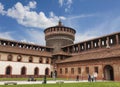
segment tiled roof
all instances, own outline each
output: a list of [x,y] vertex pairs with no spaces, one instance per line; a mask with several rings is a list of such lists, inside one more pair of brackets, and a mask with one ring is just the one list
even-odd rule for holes
[[80,61],[93,60],[107,58],[116,57],[120,57],[120,46],[117,47],[108,49],[105,49],[97,51],[91,52],[91,51],[83,53],[81,53],[72,57],[66,59],[56,63],[60,63],[73,62]]
[[54,55],[62,55],[67,56],[71,56],[71,55],[61,50],[61,51],[51,54]]
[[33,50],[22,48],[15,47],[5,46],[0,46],[0,52],[16,53],[21,54],[30,55],[41,56],[52,57],[51,52],[41,51]]

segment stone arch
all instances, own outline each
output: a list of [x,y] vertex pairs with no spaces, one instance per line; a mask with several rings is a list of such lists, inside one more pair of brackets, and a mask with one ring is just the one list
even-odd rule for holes
[[45,75],[49,75],[49,68],[46,68],[45,71]]
[[34,75],[39,75],[39,68],[37,66],[34,70]]
[[104,66],[104,79],[107,80],[114,80],[114,71],[112,66],[111,65],[108,65]]
[[5,74],[7,75],[11,75],[12,73],[12,67],[11,66],[7,66],[6,69]]
[[27,70],[25,66],[21,68],[21,75],[26,75],[26,70]]

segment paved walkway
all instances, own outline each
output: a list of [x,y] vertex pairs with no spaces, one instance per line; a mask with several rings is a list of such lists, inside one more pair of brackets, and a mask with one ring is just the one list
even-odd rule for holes
[[[11,83],[24,84],[42,84],[42,81],[0,81],[0,85],[5,85],[5,83]],[[58,80],[54,81],[55,80],[51,81],[47,81],[47,84],[52,84],[65,82],[63,83],[72,83],[85,82],[89,82],[87,80],[77,81],[70,81],[64,80],[66,81],[62,80]]]

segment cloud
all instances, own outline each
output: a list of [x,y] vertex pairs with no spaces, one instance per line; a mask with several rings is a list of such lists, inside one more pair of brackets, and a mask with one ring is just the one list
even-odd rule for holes
[[58,22],[60,18],[63,19],[65,19],[65,17],[61,16],[56,16],[52,11],[52,15],[51,13],[50,17],[47,17],[44,12],[40,11],[42,12],[37,13],[36,11],[32,10],[32,9],[36,8],[37,2],[33,1],[30,1],[28,5],[27,6],[23,6],[23,4],[19,2],[18,2],[11,8],[10,8],[6,11],[3,10],[3,6],[1,3],[1,10],[7,13],[5,15],[14,19],[17,20],[18,23],[24,26],[28,27],[32,27],[44,29],[48,27],[57,25]]
[[76,20],[77,19],[90,17],[95,16],[94,14],[90,14],[84,15],[86,14],[82,14],[80,15],[76,15],[68,17],[68,20]]
[[31,2],[30,0],[29,5],[29,7],[32,8],[36,8],[36,4],[37,4],[35,1]]
[[[29,37],[29,39],[28,37],[26,41],[31,43],[32,42],[37,43],[35,44],[45,45],[45,36],[43,32],[33,29],[28,29],[25,31],[26,33]],[[24,41],[25,41],[25,40],[24,39]]]
[[12,36],[11,37],[11,32],[0,32],[0,38],[7,39],[14,40]]
[[59,0],[59,3],[62,8],[63,4],[64,0]]
[[5,13],[4,8],[4,4],[3,6],[1,2],[0,4],[0,14],[4,15]]
[[89,28],[89,27],[84,31],[86,32],[82,32],[82,30],[80,33],[80,31],[76,33],[75,38],[75,43],[82,41],[88,40],[94,38],[106,35],[113,33],[118,32],[120,31],[120,23],[119,25],[120,21],[120,16],[118,16],[118,17],[106,19],[105,19],[100,23],[94,25],[96,26]]
[[65,12],[70,12],[71,10],[71,6],[73,2],[72,0],[59,0],[59,3],[60,7],[64,7]]

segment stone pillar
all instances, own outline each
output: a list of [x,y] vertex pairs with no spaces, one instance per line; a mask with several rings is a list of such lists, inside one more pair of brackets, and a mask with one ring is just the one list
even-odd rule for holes
[[84,50],[86,50],[86,41],[84,44]]
[[80,44],[78,44],[78,52],[80,52]]
[[10,42],[7,42],[7,45],[10,46]]
[[100,38],[98,44],[99,48],[101,48],[101,40]]
[[106,44],[106,48],[110,48],[109,41],[109,37],[107,37]]
[[18,43],[17,42],[15,46],[18,47]]
[[91,48],[93,48],[93,41],[91,41]]
[[119,42],[119,37],[117,33],[116,35],[116,43],[118,46]]

